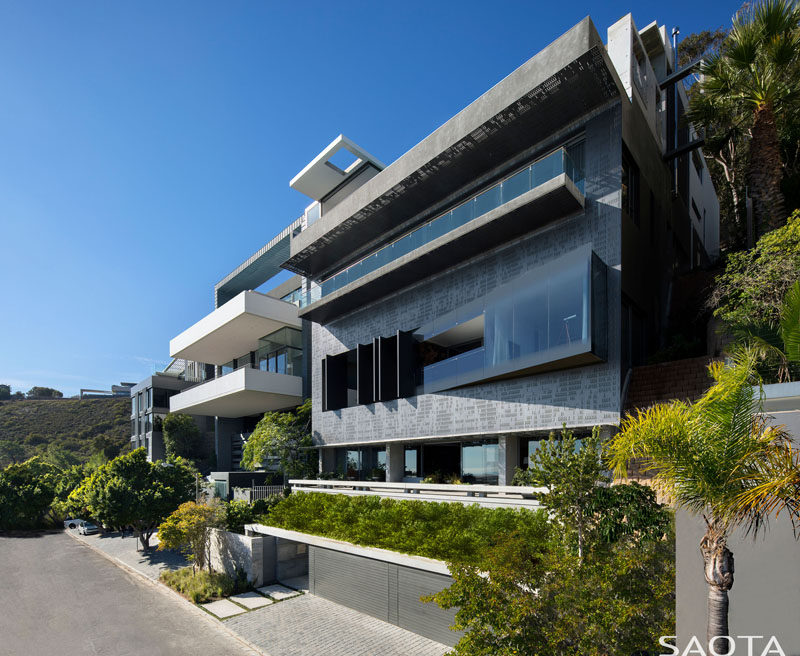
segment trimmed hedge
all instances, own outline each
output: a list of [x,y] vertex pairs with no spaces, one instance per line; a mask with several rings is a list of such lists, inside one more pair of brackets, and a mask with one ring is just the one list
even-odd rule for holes
[[551,536],[552,527],[544,511],[506,508],[485,508],[472,504],[387,499],[374,496],[356,496],[298,492],[281,501],[262,519],[263,523],[277,527],[350,542],[363,546],[375,547],[452,562],[478,565],[487,549],[510,534],[517,534],[530,544],[544,545]]

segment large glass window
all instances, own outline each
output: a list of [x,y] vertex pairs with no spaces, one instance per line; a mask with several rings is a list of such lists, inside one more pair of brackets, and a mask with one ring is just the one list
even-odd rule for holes
[[404,457],[405,457],[404,472],[404,477],[419,477],[419,449],[415,446],[410,447],[406,445]]
[[499,479],[498,462],[499,449],[497,440],[485,440],[477,442],[466,442],[462,444],[462,462],[461,480],[466,483],[487,484],[497,484]]
[[[463,385],[591,352],[599,359],[605,359],[605,266],[585,246],[528,272],[499,287],[480,300],[482,318],[480,325],[482,334],[458,350],[441,350],[441,339],[448,336],[448,331],[437,333],[424,326],[418,331],[421,343],[418,348],[424,393],[430,393]],[[447,318],[443,317],[438,324],[447,325]]]

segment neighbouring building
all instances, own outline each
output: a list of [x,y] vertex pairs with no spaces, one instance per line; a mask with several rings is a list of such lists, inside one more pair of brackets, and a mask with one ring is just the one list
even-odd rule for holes
[[[629,371],[662,345],[674,274],[704,265],[718,257],[719,206],[697,139],[684,119],[686,100],[665,28],[653,23],[638,31],[629,14],[608,29],[607,46],[588,17],[544,49],[390,165],[370,167],[364,153],[337,139],[292,181],[292,186],[319,202],[320,216],[292,235],[286,267],[309,281],[300,302],[299,319],[311,322],[311,385],[314,439],[319,448],[321,470],[359,480],[410,481],[426,477],[505,485],[544,435],[565,425],[578,431],[619,423]],[[331,160],[343,148],[350,151],[365,180],[353,189],[333,185]]]
[[[162,423],[169,410],[170,398],[186,388],[196,384],[197,376],[192,375],[193,367],[182,361],[174,361],[162,372],[153,374],[132,387],[130,391],[131,401],[131,448],[145,447],[149,462],[164,459],[166,455],[163,436]],[[203,438],[204,448],[208,450],[213,438],[213,421],[209,427],[209,420],[201,415],[193,418]]]

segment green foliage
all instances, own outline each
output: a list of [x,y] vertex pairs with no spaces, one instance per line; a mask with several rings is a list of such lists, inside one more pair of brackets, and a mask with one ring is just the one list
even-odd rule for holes
[[674,634],[674,539],[671,513],[656,502],[654,491],[636,484],[608,487],[601,459],[602,445],[597,429],[578,446],[572,432],[565,428],[558,438],[554,434],[535,452],[529,471],[517,471],[516,481],[549,488],[539,497],[554,521],[545,540],[530,540],[517,531],[500,532],[486,550],[482,563],[449,563],[454,582],[451,587],[427,599],[445,608],[458,607],[455,628],[466,631],[452,653],[456,655],[589,655],[648,653],[658,644],[658,636]]
[[756,529],[765,517],[757,515],[743,517],[735,513],[737,499],[762,477],[764,463],[776,449],[781,449],[788,443],[784,430],[770,425],[763,413],[763,396],[755,373],[756,356],[751,352],[745,351],[736,355],[732,365],[715,362],[708,366],[715,383],[695,404],[689,404],[678,401],[657,405],[625,418],[618,433],[609,444],[609,462],[620,476],[626,476],[628,462],[637,458],[645,470],[654,472],[654,481],[675,503],[691,512],[706,515],[712,525],[725,530],[742,523]]
[[545,512],[523,509],[491,508],[455,503],[435,503],[426,501],[389,499],[370,496],[352,496],[302,492],[292,494],[277,504],[262,522],[273,526],[346,541],[365,546],[370,546],[455,562],[480,563],[487,549],[504,535],[517,534],[532,544],[540,544],[548,539],[551,529]]
[[0,402],[0,467],[25,460],[35,455],[40,455],[52,444],[76,457],[79,462],[85,462],[101,448],[110,459],[129,447],[130,441],[130,403],[128,399],[110,398],[85,400],[72,399],[62,400],[23,400]]
[[224,522],[225,530],[236,533],[244,534],[244,525],[253,522],[257,514],[261,514],[267,510],[261,505],[257,513],[254,506],[243,500],[234,500],[223,504]]
[[235,579],[224,573],[202,570],[195,571],[190,567],[177,570],[165,570],[160,575],[160,580],[196,604],[203,603],[249,590],[249,586],[245,578],[241,575]]
[[730,325],[778,325],[784,298],[791,285],[800,278],[800,210],[796,210],[788,219],[785,225],[762,236],[752,250],[729,254],[724,271],[717,279],[708,304],[714,311],[714,315]]
[[170,413],[163,419],[162,426],[165,449],[168,456],[178,456],[189,459],[195,459],[199,457],[200,440],[201,436],[198,428],[191,416],[180,413]]
[[661,539],[667,532],[670,521],[669,512],[657,502],[654,492],[649,488],[636,483],[607,487],[609,480],[602,460],[603,444],[597,429],[578,444],[573,432],[564,428],[559,437],[553,432],[532,456],[529,468],[515,472],[513,484],[545,487],[549,490],[539,495],[540,502],[560,524],[565,543],[575,546],[580,558],[588,544],[590,549],[599,543],[617,542],[624,535],[645,536],[649,539]]
[[216,505],[197,504],[193,500],[182,504],[165,519],[159,527],[158,532],[159,541],[158,550],[179,549],[193,562],[193,568],[203,569],[207,566],[211,570],[209,554],[211,535],[211,529],[219,527],[223,521],[221,508]]
[[0,400],[7,400],[11,398],[11,387],[6,384],[0,384]]
[[0,530],[18,529],[29,529],[41,527],[55,495],[60,473],[57,468],[38,457],[34,457],[22,463],[9,465],[0,474]]
[[139,448],[130,453],[122,455],[101,466],[78,488],[71,493],[68,500],[75,506],[85,508],[90,515],[104,525],[118,528],[132,526],[139,536],[144,549],[148,549],[150,537],[160,523],[182,503],[194,497],[196,470],[183,458],[174,458],[167,461],[147,462],[144,448]]
[[310,448],[313,444],[311,433],[311,403],[310,398],[293,412],[267,412],[259,422],[255,430],[247,440],[242,455],[241,466],[246,469],[253,470],[264,465],[265,460],[274,458],[278,460],[280,469],[286,476],[303,478],[313,476],[316,470],[316,453]]
[[733,332],[738,341],[734,349],[742,346],[752,349],[761,358],[764,366],[759,369],[763,379],[772,381],[771,368],[777,368],[777,382],[788,382],[800,367],[800,281],[796,281],[786,292],[780,311],[780,319],[777,325],[773,324],[753,323],[747,325],[734,327]]
[[674,537],[671,533],[666,540],[617,541],[604,550],[588,553],[582,561],[572,550],[554,540],[544,545],[533,544],[514,534],[499,540],[487,553],[483,568],[450,563],[454,583],[451,587],[429,598],[445,608],[457,607],[455,628],[467,631],[451,653],[460,656],[549,656],[556,655],[607,656],[611,654],[655,653],[660,635],[674,635]]
[[63,393],[53,388],[38,386],[33,386],[27,393],[27,397],[30,399],[42,399],[63,398]]

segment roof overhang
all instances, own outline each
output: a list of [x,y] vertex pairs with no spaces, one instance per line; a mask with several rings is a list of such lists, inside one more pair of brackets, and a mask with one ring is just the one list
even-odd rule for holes
[[187,413],[191,415],[236,418],[260,414],[265,412],[291,408],[302,403],[302,377],[243,367],[223,376],[205,382],[190,388],[170,398],[170,411]]
[[286,326],[300,329],[301,322],[297,315],[297,307],[287,302],[253,291],[243,291],[222,306],[218,308],[170,341],[170,356],[209,364],[222,365],[256,348],[258,339]]
[[[385,167],[382,163],[352,141],[343,135],[340,135],[332,142],[299,173],[290,182],[290,187],[317,201],[321,201],[333,191],[344,183],[367,162],[380,171]],[[342,169],[331,161],[340,151],[345,151],[355,159],[346,168]]]
[[354,191],[308,228],[291,239],[291,256],[283,266],[315,280],[326,278],[348,264],[361,258],[378,245],[390,240],[441,211],[443,207],[472,192],[485,176],[587,114],[625,95],[601,38],[591,20],[587,17],[366,183]]

